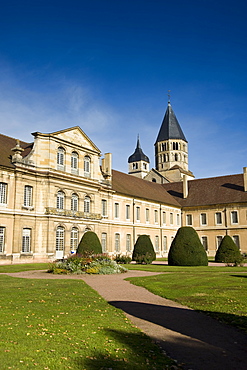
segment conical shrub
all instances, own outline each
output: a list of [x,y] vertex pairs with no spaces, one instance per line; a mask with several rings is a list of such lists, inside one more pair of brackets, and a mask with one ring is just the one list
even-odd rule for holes
[[216,253],[215,258],[215,262],[232,263],[237,264],[241,263],[242,259],[243,259],[241,255],[240,251],[238,247],[234,242],[232,238],[228,235],[225,235],[220,244]]
[[134,248],[132,256],[132,260],[137,262],[135,263],[140,263],[149,264],[156,259],[156,254],[154,250],[153,245],[148,235],[140,235],[137,240],[134,246]]
[[206,251],[201,243],[197,233],[192,227],[186,227],[182,227],[178,230],[176,235],[171,245],[168,255],[168,264],[172,266],[208,266],[208,261]]
[[99,254],[103,253],[102,252],[102,247],[99,239],[96,233],[92,231],[87,231],[82,237],[80,242],[77,248],[76,253],[82,255],[86,253]]

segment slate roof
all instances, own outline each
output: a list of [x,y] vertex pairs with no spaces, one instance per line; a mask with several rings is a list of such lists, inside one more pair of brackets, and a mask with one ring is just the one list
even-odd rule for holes
[[181,128],[173,110],[170,103],[168,103],[168,105],[162,124],[155,143],[171,139],[177,139],[187,141]]
[[232,175],[217,177],[201,179],[192,180],[188,181],[188,196],[185,200],[183,197],[183,183],[181,182],[163,184],[164,189],[179,202],[182,207],[187,207],[204,206],[222,204],[236,203],[240,203],[247,202],[247,192],[244,191],[244,185],[243,174],[235,174],[237,175]]
[[[16,139],[0,134],[0,165],[7,167],[14,168],[16,167],[11,163],[11,156],[15,154],[14,153],[11,149],[15,147],[16,145]],[[24,157],[29,154],[33,146],[33,143],[27,143],[23,141],[20,141],[20,146],[25,150],[22,152],[22,156]]]
[[166,204],[171,205],[176,207],[180,207],[178,201],[174,198],[164,189],[163,185],[156,183],[147,181],[136,177],[132,175],[128,175],[119,171],[113,170],[112,173],[112,188],[118,193],[136,198],[148,200]]
[[141,161],[139,160],[145,161],[149,163],[150,162],[148,157],[144,154],[141,148],[140,141],[138,137],[137,141],[137,145],[135,151],[128,159],[128,163],[132,163],[134,162]]

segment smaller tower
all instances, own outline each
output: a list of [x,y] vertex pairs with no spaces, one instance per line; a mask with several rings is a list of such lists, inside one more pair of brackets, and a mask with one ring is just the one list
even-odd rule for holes
[[135,176],[140,178],[144,178],[147,174],[149,171],[149,163],[150,163],[149,159],[143,152],[140,145],[139,135],[138,135],[136,148],[134,153],[130,156],[128,160],[129,166],[129,171],[128,173]]

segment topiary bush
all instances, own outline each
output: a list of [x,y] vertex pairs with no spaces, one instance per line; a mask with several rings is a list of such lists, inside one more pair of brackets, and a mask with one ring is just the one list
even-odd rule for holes
[[243,257],[242,257],[239,249],[232,239],[229,235],[225,235],[220,244],[216,253],[215,258],[215,262],[222,262],[228,264],[232,264],[236,265],[241,264],[242,260],[243,262]]
[[168,255],[168,265],[175,266],[208,266],[208,260],[206,252],[202,244],[201,243],[197,233],[192,227],[186,227],[182,227],[178,230],[176,235],[171,245]]
[[132,256],[132,260],[139,264],[151,264],[156,258],[156,254],[154,250],[153,245],[148,235],[140,235],[137,240],[134,246],[134,248]]
[[83,255],[88,253],[97,254],[102,254],[102,247],[99,239],[97,235],[92,231],[87,231],[82,237],[80,242],[77,248],[76,253],[76,254]]
[[114,261],[115,259],[116,263],[121,264],[129,264],[131,262],[132,258],[130,256],[126,255],[117,254],[114,258]]

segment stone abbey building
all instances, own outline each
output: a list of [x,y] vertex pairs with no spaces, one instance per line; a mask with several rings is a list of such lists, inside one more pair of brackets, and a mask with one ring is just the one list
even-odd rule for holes
[[103,250],[110,254],[131,254],[136,238],[142,234],[148,234],[152,240],[157,256],[167,256],[171,242],[180,226],[189,225],[195,228],[209,256],[214,256],[218,246],[225,234],[230,235],[243,253],[247,253],[247,171],[245,167],[243,174],[201,179],[195,179],[188,167],[188,143],[169,102],[167,109],[155,143],[155,168],[149,170],[149,159],[143,152],[138,138],[135,152],[128,158],[129,168],[128,174],[112,170],[110,153],[105,154],[103,160],[99,149],[78,126],[48,134],[33,132],[34,140],[31,144],[0,134],[0,263],[35,261],[45,261],[66,256],[74,252],[82,235],[89,230],[96,232],[102,244]]

